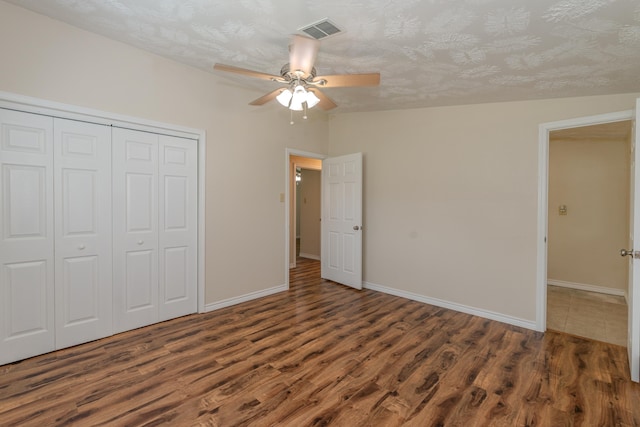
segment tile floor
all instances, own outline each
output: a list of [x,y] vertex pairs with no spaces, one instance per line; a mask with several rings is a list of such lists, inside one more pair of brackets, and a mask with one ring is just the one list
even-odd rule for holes
[[627,336],[627,305],[623,297],[548,285],[547,290],[547,328],[617,345],[626,346]]

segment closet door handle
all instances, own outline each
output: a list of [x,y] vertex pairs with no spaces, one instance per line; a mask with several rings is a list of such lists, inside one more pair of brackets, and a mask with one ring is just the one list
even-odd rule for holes
[[87,247],[83,244],[80,244],[78,247],[79,250],[83,250]]
[[139,245],[141,245],[145,242],[142,240],[138,240],[137,243]]

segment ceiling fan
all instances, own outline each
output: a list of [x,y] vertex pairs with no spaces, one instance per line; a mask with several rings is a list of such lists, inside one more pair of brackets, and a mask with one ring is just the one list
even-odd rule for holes
[[314,65],[319,47],[318,40],[295,34],[289,47],[289,62],[282,67],[279,76],[222,64],[215,64],[213,69],[221,71],[234,73],[276,82],[285,85],[251,102],[250,105],[260,106],[276,98],[279,103],[293,111],[302,111],[317,105],[324,110],[329,110],[337,106],[333,101],[318,89],[322,87],[329,88],[363,86],[379,86],[380,78],[380,73],[356,74],[345,74],[317,76]]

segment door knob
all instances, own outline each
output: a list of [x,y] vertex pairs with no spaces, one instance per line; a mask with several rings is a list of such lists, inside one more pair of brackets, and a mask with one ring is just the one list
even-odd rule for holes
[[620,254],[622,257],[627,256],[631,256],[635,258],[637,258],[637,255],[632,248],[631,250],[621,249],[620,252]]
[[81,243],[78,247],[79,250],[84,250],[86,246],[82,244]]
[[142,240],[138,240],[137,243],[139,245],[141,245],[145,242]]
[[353,225],[353,230],[357,231],[361,228],[357,225],[355,225],[354,227]]

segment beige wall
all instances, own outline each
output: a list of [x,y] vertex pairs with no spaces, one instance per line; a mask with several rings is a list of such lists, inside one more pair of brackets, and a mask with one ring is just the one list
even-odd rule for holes
[[[548,279],[626,291],[628,279],[628,260],[619,256],[619,249],[626,248],[629,237],[629,186],[630,140],[558,140],[551,137],[549,151],[549,172],[548,257]],[[559,215],[559,205],[567,206],[567,215]]]
[[538,165],[538,141],[539,123],[632,109],[639,94],[516,102],[338,115],[331,117],[329,151],[331,156],[355,152],[364,152],[364,280],[371,283],[521,319],[535,322]]
[[206,302],[210,303],[284,284],[284,205],[278,196],[285,191],[285,147],[322,153],[326,152],[328,128],[326,117],[318,109],[310,113],[308,121],[290,125],[287,111],[274,104],[259,108],[247,106],[248,102],[260,96],[263,92],[245,90],[242,86],[213,75],[64,24],[0,1],[0,90],[29,96],[205,130],[207,135],[206,214]]
[[299,185],[300,191],[300,209],[299,213],[300,221],[300,253],[308,256],[319,259],[321,255],[320,228],[321,206],[321,171],[315,170],[302,169],[302,180]]

